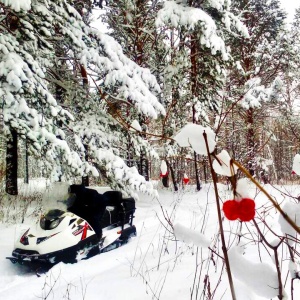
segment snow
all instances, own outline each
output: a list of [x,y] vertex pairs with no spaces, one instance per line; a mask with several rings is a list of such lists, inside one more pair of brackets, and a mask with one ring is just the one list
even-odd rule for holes
[[[103,157],[112,158],[112,165],[122,156],[118,143],[122,143],[125,138],[121,134],[122,126],[113,121],[104,104],[99,107],[99,101],[95,102],[93,87],[98,83],[101,87],[102,91],[107,97],[123,103],[129,101],[136,113],[152,118],[156,118],[160,115],[165,113],[165,109],[156,97],[161,91],[155,76],[147,69],[139,66],[127,57],[123,52],[121,45],[113,38],[106,34],[86,25],[77,10],[66,1],[1,0],[2,5],[6,5],[16,12],[23,34],[17,34],[5,28],[0,35],[0,75],[2,79],[0,86],[0,95],[3,118],[5,138],[8,138],[12,129],[16,130],[22,140],[27,138],[29,146],[29,152],[44,159],[44,166],[51,175],[53,182],[61,177],[66,180],[74,176],[99,175],[95,167],[84,159],[86,145],[91,151],[90,161],[100,159],[94,162],[100,165],[108,161],[103,162]],[[79,106],[84,106],[79,114],[74,105],[61,107],[57,100],[52,88],[48,90],[49,78],[45,79],[45,74],[49,67],[54,67],[54,63],[60,63],[60,59],[54,59],[57,53],[54,46],[52,37],[57,34],[57,27],[64,36],[64,40],[70,61],[77,62],[89,68],[89,81],[93,82],[90,95],[84,103],[76,90],[70,97],[74,103],[79,102]],[[115,181],[123,178],[122,184],[130,181],[134,182],[128,188],[128,194],[134,195],[130,187],[138,187],[138,190],[153,190],[133,170],[128,171],[118,163],[117,170],[110,170],[110,180]],[[146,141],[141,141],[141,137],[133,136],[132,141],[136,155],[141,148],[146,149],[148,156],[150,148]],[[66,83],[64,76],[59,76],[60,85],[64,88]],[[101,148],[106,153],[102,155],[94,152]],[[133,128],[141,128],[135,121]],[[87,109],[91,113],[81,116]],[[62,122],[64,126],[56,126]],[[133,178],[128,177],[133,174]]]
[[293,160],[293,162],[292,171],[293,171],[298,175],[300,175],[300,154],[296,154]]
[[216,154],[217,159],[214,160],[213,164],[213,168],[214,170],[217,174],[226,176],[230,177],[236,174],[238,168],[234,165],[230,165],[230,162],[231,158],[226,150],[222,150],[217,156]]
[[[191,185],[175,193],[167,189],[157,191],[139,175],[135,167],[129,168],[121,158],[116,141],[120,142],[120,134],[107,128],[116,126],[116,122],[104,117],[105,112],[98,107],[81,121],[69,124],[75,134],[68,139],[74,140],[76,149],[70,149],[66,140],[57,139],[58,134],[63,139],[67,136],[57,128],[53,118],[70,122],[77,119],[69,112],[62,109],[47,89],[44,71],[51,64],[47,59],[40,61],[40,56],[53,55],[47,42],[55,29],[52,25],[59,26],[66,39],[71,40],[69,55],[73,60],[91,68],[91,72],[98,75],[105,93],[114,100],[130,101],[136,111],[154,119],[166,111],[156,97],[162,91],[155,78],[148,69],[141,68],[126,57],[121,47],[112,37],[85,26],[78,12],[64,1],[61,6],[58,0],[50,7],[48,1],[43,1],[43,5],[27,0],[0,0],[19,14],[26,38],[19,39],[15,34],[0,34],[1,59],[0,74],[3,78],[3,84],[0,88],[0,97],[5,99],[3,113],[5,123],[30,139],[36,151],[47,148],[45,156],[50,164],[57,162],[51,174],[53,182],[61,177],[63,168],[67,166],[71,175],[99,174],[97,170],[82,159],[85,150],[82,143],[88,142],[90,158],[106,169],[109,178],[113,177],[124,190],[124,195],[130,195],[138,199],[135,223],[138,235],[122,248],[73,265],[59,264],[39,278],[21,266],[12,265],[5,257],[10,255],[16,234],[38,220],[36,210],[41,203],[0,202],[0,217],[3,222],[0,226],[0,298],[11,299],[121,299],[188,299],[209,298],[212,286],[214,299],[231,299],[226,278],[219,239],[219,228],[212,184],[203,184],[201,192],[195,192],[195,187]],[[278,280],[273,256],[263,247],[253,223],[230,222],[224,218],[225,235],[238,299],[251,299],[255,300],[276,298],[278,293]],[[223,39],[224,33],[219,26],[225,26],[228,33],[233,29],[247,36],[245,28],[234,15],[229,12],[230,0],[206,0],[203,6],[206,10],[187,6],[185,1],[165,1],[156,21],[157,26],[181,27],[185,30],[199,30],[202,45],[210,49],[212,56],[220,52],[223,60],[228,60],[230,56]],[[297,238],[295,233],[280,215],[276,214],[267,200],[247,178],[238,179],[236,193],[242,197],[255,199],[257,210],[256,218],[271,246],[278,244],[280,234]],[[173,137],[181,147],[190,147],[197,153],[203,155],[214,152],[216,145],[216,136],[211,128],[189,123]],[[246,85],[245,97],[239,103],[245,108],[260,107],[262,101],[268,101],[274,96],[272,90],[264,87],[259,78],[252,78]],[[300,214],[300,205],[285,198],[287,190],[297,198],[300,188],[266,186],[284,210],[299,226]],[[66,196],[67,183],[50,185],[42,197],[44,209],[59,207]],[[230,169],[230,156],[224,149],[214,162],[214,169],[219,175],[231,176],[237,172],[236,167]],[[282,274],[289,274],[295,279],[297,272],[297,262],[292,262],[288,251],[280,251]],[[218,184],[221,202],[233,196],[226,186]],[[29,14],[39,18],[38,25],[41,36],[32,34],[37,25],[21,11],[33,10]],[[295,155],[293,170],[300,176],[299,156]],[[142,148],[147,142],[137,139],[132,141],[134,148]],[[25,221],[21,224],[20,212],[25,206],[27,210]],[[130,126],[140,132],[141,126],[135,119]],[[161,171],[163,175],[167,172],[166,162],[162,160]],[[43,43],[49,47],[40,52],[37,45]],[[218,23],[214,20],[209,8],[218,15]],[[280,82],[275,80],[272,89],[280,88]],[[299,294],[300,288],[295,280],[295,294]],[[170,68],[170,72],[176,74],[178,67]],[[208,151],[204,137],[204,131],[207,135]],[[290,290],[290,281],[287,280],[286,290]],[[267,219],[269,227],[265,226],[263,215]],[[290,240],[289,244],[295,246],[296,251],[297,244]],[[221,68],[218,64],[216,68],[221,74]],[[38,109],[48,107],[46,112]],[[237,62],[237,68],[241,69],[241,64]],[[101,192],[103,187],[95,187]]]
[[177,28],[181,26],[186,27],[188,30],[193,29],[199,24],[203,34],[201,36],[201,44],[211,49],[211,52],[214,56],[217,52],[221,52],[223,59],[226,60],[229,58],[224,41],[217,33],[217,28],[215,23],[211,16],[203,10],[198,8],[195,8],[179,4],[174,1],[165,1],[164,6],[158,13],[156,21],[156,26],[163,26],[168,23],[172,27]]
[[[282,80],[278,77],[275,78],[270,87],[268,88],[261,84],[261,78],[255,77],[248,80],[245,85],[244,90],[244,95],[242,99],[239,103],[244,109],[257,108],[261,107],[263,102],[278,100],[276,101],[282,101],[278,95],[282,90],[283,86]],[[259,72],[259,69],[256,70]]]
[[189,244],[191,243],[198,246],[208,248],[210,244],[210,242],[204,235],[200,233],[195,230],[191,230],[191,229],[184,226],[178,223],[174,225],[174,233],[177,239],[184,241],[184,242]]
[[232,247],[228,253],[231,269],[235,277],[242,282],[251,289],[252,292],[267,299],[275,298],[278,294],[278,280],[276,271],[268,264],[264,263],[254,263],[244,258],[243,254],[240,252],[244,250],[238,247]]
[[[293,221],[298,225],[296,226],[300,226],[300,203],[286,202],[283,206],[282,208],[284,212],[288,214]],[[283,235],[288,235],[294,238],[295,239],[297,238],[295,230],[287,223],[281,215],[279,217],[279,223],[281,227],[281,232],[282,230]],[[294,241],[290,240],[289,241],[290,244],[294,244]]]
[[141,126],[137,120],[133,120],[131,124],[131,127],[133,127],[129,129],[133,130],[133,129],[137,131],[142,131],[142,130]]
[[254,199],[257,193],[257,188],[254,183],[247,178],[242,178],[237,181],[237,183],[236,190],[237,194],[241,196],[241,198],[247,198]]
[[204,133],[206,133],[209,153],[213,153],[216,143],[216,139],[215,134],[211,128],[191,123],[188,123],[175,135],[174,140],[182,147],[190,147],[197,153],[203,155],[207,155],[206,143],[205,142]]
[[211,54],[215,55],[220,52],[224,61],[228,60],[230,56],[221,33],[222,29],[217,27],[218,21],[216,23],[215,17],[207,8],[212,8],[217,11],[222,17],[222,25],[225,26],[228,32],[235,31],[245,37],[249,37],[246,26],[235,16],[229,11],[230,9],[231,1],[217,0],[208,0],[205,4],[200,6],[202,8],[189,7],[186,1],[164,1],[163,7],[159,11],[157,15],[156,22],[157,27],[168,25],[171,28],[178,28],[182,27],[188,30],[193,30],[197,28],[197,31],[201,32],[200,43],[204,46],[211,49]]
[[[189,299],[194,288],[194,296],[203,292],[205,280],[210,282],[211,290],[215,290],[213,299],[231,300],[226,273],[222,266],[222,261],[207,248],[212,248],[222,256],[222,251],[215,242],[219,231],[212,184],[204,184],[201,192],[195,192],[195,186],[190,186],[176,193],[167,189],[159,190],[160,201],[158,202],[149,196],[140,195],[134,221],[137,228],[137,236],[131,239],[126,245],[114,250],[74,264],[58,264],[45,274],[38,277],[21,266],[14,265],[4,258],[10,256],[17,231],[36,221],[36,217],[29,216],[32,208],[29,208],[24,224],[8,222],[0,223],[0,299],[13,300],[17,299],[32,300],[39,298],[46,299],[70,299],[74,300],[87,299],[91,300],[102,299],[114,300],[133,299],[162,299],[166,300]],[[234,284],[238,300],[250,300],[277,299],[277,276],[273,257],[261,246],[258,254],[257,242],[247,237],[248,231],[239,221],[223,221],[229,248],[229,257],[233,274]],[[292,195],[297,195],[300,191],[300,186],[277,186],[273,188],[269,186],[268,190],[279,202],[284,201],[282,191],[288,192]],[[289,254],[279,251],[282,256],[281,265],[283,269],[282,278],[288,273],[294,276],[297,271],[297,264],[290,261]],[[280,228],[276,227],[278,216],[274,210],[268,221],[270,226],[280,234]],[[219,183],[218,187],[222,200],[226,199],[229,192],[226,186]],[[269,204],[261,193],[256,195],[256,200],[261,206]],[[300,295],[300,282],[294,280],[294,295]],[[167,216],[174,225],[175,236],[164,217]],[[106,191],[108,187],[94,187],[100,192]],[[290,291],[290,280],[287,280],[286,291]],[[195,275],[200,285],[193,286]],[[40,182],[37,186],[45,188],[45,182]],[[271,241],[270,232],[264,236]],[[233,238],[240,233],[240,241]],[[9,211],[11,215],[19,209]],[[264,208],[257,208],[261,214]],[[247,226],[251,229],[251,221]],[[27,187],[23,184],[21,190]],[[290,299],[288,294],[285,299]]]
[[0,2],[1,2],[5,5],[9,6],[14,10],[17,12],[21,11],[22,10],[27,11],[31,9],[31,0],[1,0]]
[[160,168],[162,176],[163,174],[164,176],[167,172],[167,164],[165,160],[162,160]]

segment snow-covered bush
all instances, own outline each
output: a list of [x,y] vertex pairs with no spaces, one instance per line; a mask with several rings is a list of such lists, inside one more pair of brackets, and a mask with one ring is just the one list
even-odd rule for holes
[[[283,300],[287,293],[284,287],[282,276],[284,255],[279,253],[279,248],[284,246],[289,255],[288,259],[292,269],[290,279],[293,285],[293,280],[298,277],[297,264],[300,258],[298,252],[294,251],[293,245],[298,241],[297,235],[300,231],[299,227],[300,209],[299,203],[292,203],[289,198],[282,207],[266,190],[259,184],[242,165],[230,158],[228,152],[223,150],[217,155],[215,150],[216,142],[216,136],[212,130],[195,124],[187,124],[176,134],[175,139],[181,147],[190,147],[196,152],[208,156],[212,174],[219,229],[217,240],[220,239],[224,262],[228,278],[232,299],[237,299],[235,286],[234,277],[250,289],[252,293],[269,299],[275,297]],[[180,224],[173,225],[171,219],[164,214],[166,221],[173,231],[176,238],[187,243],[192,243],[203,248],[209,248],[214,253],[213,245],[214,241],[208,241],[205,235],[187,229]],[[248,243],[255,243],[262,244],[272,255],[273,265],[264,262],[254,263],[243,254],[243,246]],[[227,176],[231,183],[231,195],[226,194],[227,199],[220,196],[217,181],[217,174]],[[269,214],[266,210],[272,210],[279,213],[279,218],[277,222],[277,228],[269,224]],[[257,194],[256,190],[263,193],[265,198],[264,203],[257,203],[255,199]],[[298,174],[299,168],[298,163],[299,155],[295,155],[293,166],[293,171]],[[227,222],[239,222],[240,226],[235,229]],[[239,171],[244,178],[238,180],[237,175]],[[224,213],[225,221],[223,221],[222,212]],[[251,225],[247,225],[249,221]]]

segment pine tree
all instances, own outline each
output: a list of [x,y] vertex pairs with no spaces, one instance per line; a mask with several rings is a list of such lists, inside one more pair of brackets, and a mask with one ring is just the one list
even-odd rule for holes
[[[112,32],[111,34],[122,46],[124,53],[137,64],[142,67],[149,68],[154,75],[156,75],[157,81],[160,78],[161,61],[159,61],[159,68],[156,64],[161,56],[160,50],[161,37],[161,33],[156,30],[155,21],[157,11],[161,1],[141,1],[143,0],[134,1],[120,0],[111,2],[106,7],[106,13],[103,18]],[[151,147],[144,142],[140,146],[136,143],[137,148],[132,146],[136,137],[131,131],[123,133],[127,136],[126,147],[126,159],[129,166],[133,165],[136,160],[140,175],[144,176],[146,180],[149,180],[149,160]],[[150,119],[140,114],[138,116],[135,111],[128,106],[124,106],[118,107],[119,111],[125,119],[130,120],[134,119],[138,120],[141,128],[140,137],[147,141],[147,133]]]
[[300,9],[297,9],[292,23],[287,32],[284,33],[285,43],[281,45],[285,52],[284,58],[285,60],[285,66],[281,73],[281,77],[283,81],[283,85],[282,100],[279,107],[275,113],[279,117],[271,123],[273,124],[269,127],[274,129],[274,136],[277,138],[271,140],[271,150],[274,161],[275,171],[276,169],[275,180],[276,178],[278,183],[280,179],[293,179],[288,176],[290,173],[290,163],[295,155],[299,153],[300,141],[299,114],[297,100],[300,94],[299,81],[300,75],[299,71],[300,35],[299,21],[300,17]]
[[[281,84],[277,78],[286,66],[285,53],[283,45],[286,41],[283,33],[285,14],[280,8],[279,2],[276,0],[266,2],[258,1],[243,1],[233,1],[234,13],[239,14],[244,23],[247,27],[249,34],[249,39],[233,38],[231,54],[236,63],[235,67],[231,68],[228,78],[227,98],[232,100],[230,105],[238,106],[236,111],[242,118],[245,126],[240,127],[233,139],[240,145],[246,145],[238,151],[247,153],[246,161],[249,170],[252,175],[256,174],[257,168],[257,157],[260,143],[259,140],[260,136],[259,132],[269,114],[263,105],[265,103],[273,103],[279,97],[276,94]],[[240,129],[245,128],[244,134]]]
[[[121,102],[130,102],[137,112],[155,118],[157,114],[165,112],[154,94],[159,90],[156,80],[148,70],[139,67],[124,55],[120,46],[114,39],[93,29],[86,25],[77,10],[67,1],[57,1],[39,0],[34,2],[28,1],[6,1],[6,6],[1,4],[2,25],[0,33],[1,50],[0,55],[0,90],[1,106],[3,110],[5,135],[9,136],[11,132],[16,131],[19,138],[26,139],[30,143],[29,152],[44,158],[46,164],[52,171],[52,178],[57,180],[61,176],[80,176],[91,173],[97,176],[98,172],[95,166],[107,167],[109,176],[112,181],[119,180],[120,173],[112,172],[113,168],[108,166],[119,160],[118,154],[110,151],[111,145],[105,136],[106,124],[111,122],[104,113],[98,121],[105,127],[95,128],[81,128],[80,124],[86,125],[88,117],[85,113],[89,111],[89,106],[94,105],[95,111],[102,108],[109,99],[115,99]],[[56,44],[60,42],[66,55],[65,73],[72,64],[77,71],[79,66],[83,66],[92,80],[97,80],[97,89],[82,97],[82,89],[78,89],[75,83],[72,87],[64,80],[59,80],[50,75],[59,51]],[[133,187],[143,186],[143,180],[137,176],[133,171],[125,167],[119,162],[118,167],[122,169],[122,184],[128,184],[130,177],[134,178],[134,184],[129,184],[129,190]],[[91,150],[90,156],[93,161],[85,162],[85,151],[84,147],[86,143]],[[64,88],[64,93],[52,88],[58,85]],[[74,74],[70,74],[70,82],[76,82]],[[95,154],[102,145],[103,155]],[[119,131],[120,126],[114,125],[114,130]],[[63,102],[59,104],[56,98]]]
[[[168,128],[171,135],[178,130],[188,121],[196,122],[207,125],[211,122],[210,116],[220,110],[219,93],[223,86],[225,81],[226,68],[230,57],[225,44],[225,32],[228,31],[235,34],[247,36],[247,32],[239,20],[229,11],[230,7],[230,3],[226,1],[205,1],[201,2],[193,1],[169,1],[164,3],[162,10],[158,14],[157,25],[164,28],[168,27],[170,31],[170,36],[176,35],[176,43],[170,41],[170,46],[169,67],[166,68],[165,77],[164,95],[167,108],[167,116],[170,120],[165,120],[164,127]],[[196,163],[195,174],[198,191],[201,187],[198,175],[198,166]],[[195,162],[198,159],[197,155],[193,154]],[[176,148],[172,147],[173,149],[172,153],[177,152]]]

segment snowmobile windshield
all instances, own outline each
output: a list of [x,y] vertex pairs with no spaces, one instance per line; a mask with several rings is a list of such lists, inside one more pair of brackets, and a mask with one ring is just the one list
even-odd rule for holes
[[55,182],[50,185],[47,189],[43,195],[42,206],[43,204],[44,211],[49,211],[55,209],[61,210],[63,211],[67,210],[67,201],[69,197],[68,189],[70,185],[68,184],[70,183],[60,182]]
[[42,229],[47,230],[51,230],[57,227],[63,219],[63,214],[66,212],[58,209],[48,211],[44,216],[41,217],[40,221],[40,225]]

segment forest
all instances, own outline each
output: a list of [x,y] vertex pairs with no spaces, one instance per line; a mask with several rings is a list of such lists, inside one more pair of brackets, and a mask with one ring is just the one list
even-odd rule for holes
[[[177,190],[185,173],[200,190],[202,182],[211,180],[207,157],[179,147],[172,138],[188,122],[211,127],[215,131],[220,149],[226,149],[234,159],[241,163],[259,180],[272,183],[289,182],[295,179],[291,173],[291,161],[298,150],[298,85],[299,9],[289,27],[285,21],[286,15],[278,1],[192,1],[188,2],[156,1],[116,1],[112,3],[85,1],[9,1],[1,4],[1,98],[2,116],[1,137],[2,145],[1,158],[2,180],[5,184],[5,191],[12,196],[18,194],[17,178],[24,178],[25,182],[36,177],[47,177],[54,181],[71,179],[88,183],[88,178],[118,187],[130,194],[137,190],[149,189],[146,181],[159,178],[161,161],[166,161],[169,172],[168,182]],[[104,33],[91,26],[96,21],[101,22]],[[102,12],[96,19],[93,10]]]

